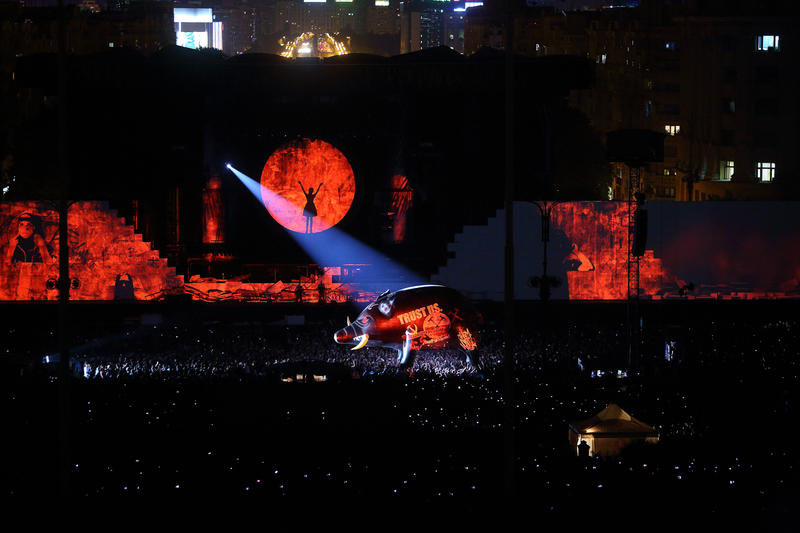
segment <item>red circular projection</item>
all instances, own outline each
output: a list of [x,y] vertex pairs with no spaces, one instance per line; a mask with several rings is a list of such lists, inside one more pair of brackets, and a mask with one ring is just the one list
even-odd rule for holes
[[303,138],[284,145],[278,149],[268,158],[261,175],[262,201],[274,219],[287,229],[301,233],[317,233],[336,225],[347,213],[354,199],[355,183],[353,171],[345,156],[335,147],[324,141]]

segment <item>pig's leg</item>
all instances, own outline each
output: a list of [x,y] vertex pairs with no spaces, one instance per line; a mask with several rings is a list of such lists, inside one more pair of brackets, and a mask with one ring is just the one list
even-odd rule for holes
[[482,361],[479,353],[477,349],[475,350],[462,350],[465,356],[467,364],[472,366],[476,368],[482,368]]
[[406,332],[406,333],[402,348],[398,352],[398,361],[401,367],[405,368],[409,367],[413,364],[414,358],[414,352],[411,348],[412,341],[412,337],[410,332]]

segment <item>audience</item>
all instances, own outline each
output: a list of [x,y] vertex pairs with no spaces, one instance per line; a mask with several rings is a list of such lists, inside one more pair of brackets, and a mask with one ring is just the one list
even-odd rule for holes
[[[88,331],[73,350],[75,422],[84,435],[74,452],[74,489],[84,494],[150,493],[209,490],[204,475],[233,494],[260,491],[288,497],[328,492],[358,496],[413,496],[424,499],[496,496],[502,488],[504,411],[504,332],[491,322],[481,332],[482,366],[472,368],[456,350],[422,351],[409,371],[398,368],[395,351],[375,348],[353,351],[332,341],[333,322],[286,327],[257,324],[196,323],[131,326],[111,336]],[[733,322],[708,322],[684,328],[650,327],[643,336],[640,354],[629,363],[624,325],[568,323],[545,331],[529,330],[515,337],[513,386],[514,462],[519,492],[536,499],[530,504],[540,511],[567,511],[589,498],[597,503],[620,493],[633,497],[649,490],[654,499],[635,500],[661,509],[660,497],[714,512],[768,512],[796,486],[798,464],[789,429],[796,421],[799,361],[794,342],[799,330],[797,321],[744,320]],[[632,447],[613,459],[581,458],[567,444],[567,422],[591,417],[612,402],[659,430],[660,444]],[[174,428],[190,427],[166,455],[148,443],[125,441],[112,454],[89,439],[123,423],[129,426],[123,433],[171,435]],[[283,383],[279,379],[299,376],[322,375],[328,383]],[[258,427],[259,446],[241,427]],[[5,488],[12,493],[20,489],[11,478]]]

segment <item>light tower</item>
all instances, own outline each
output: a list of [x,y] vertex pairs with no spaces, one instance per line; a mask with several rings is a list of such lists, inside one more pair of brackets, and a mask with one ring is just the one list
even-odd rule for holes
[[638,363],[641,339],[639,307],[640,291],[639,264],[645,248],[647,233],[647,212],[643,207],[645,198],[641,190],[641,168],[650,162],[663,162],[664,133],[640,129],[627,129],[610,132],[607,136],[607,157],[609,161],[623,163],[628,167],[627,216],[627,342],[627,360],[629,369]]

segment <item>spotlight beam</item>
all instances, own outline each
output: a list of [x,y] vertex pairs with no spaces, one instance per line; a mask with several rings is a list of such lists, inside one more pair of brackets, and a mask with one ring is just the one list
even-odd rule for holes
[[[334,227],[318,233],[308,234],[295,232],[287,229],[289,234],[317,264],[324,266],[367,265],[379,275],[372,275],[366,271],[355,275],[354,281],[371,290],[381,291],[388,289],[395,290],[409,286],[427,284],[429,281],[377,251]],[[301,209],[273,191],[263,186],[228,163],[226,167],[230,170],[259,202],[276,207],[280,210]]]

